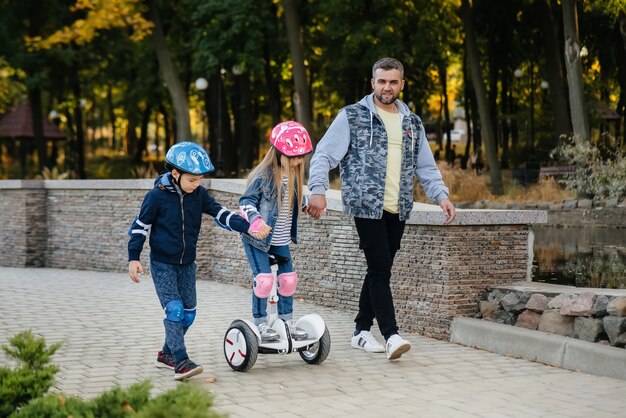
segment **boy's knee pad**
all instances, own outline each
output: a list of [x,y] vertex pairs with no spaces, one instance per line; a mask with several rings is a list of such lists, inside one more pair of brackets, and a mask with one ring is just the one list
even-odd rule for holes
[[291,296],[295,293],[297,286],[298,276],[296,272],[289,272],[278,275],[278,293],[283,296]]
[[166,304],[165,309],[165,316],[167,320],[178,323],[184,321],[184,309],[182,301],[178,300],[172,300]]
[[255,295],[260,298],[267,298],[270,294],[273,284],[274,279],[273,274],[269,273],[261,273],[254,277],[253,290]]
[[184,309],[183,327],[188,328],[194,322],[196,315],[196,309],[194,308],[192,309]]

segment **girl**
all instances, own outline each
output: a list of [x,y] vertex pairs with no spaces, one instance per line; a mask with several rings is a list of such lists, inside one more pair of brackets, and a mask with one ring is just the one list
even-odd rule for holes
[[309,134],[301,124],[293,121],[281,122],[273,128],[270,138],[270,150],[260,164],[249,174],[246,190],[239,200],[240,209],[243,217],[250,222],[252,231],[258,236],[268,235],[262,240],[249,235],[242,234],[244,249],[252,270],[253,278],[252,310],[254,321],[258,328],[263,341],[275,341],[280,337],[276,331],[267,326],[267,300],[273,284],[273,277],[270,267],[270,255],[274,257],[278,265],[278,317],[287,322],[291,336],[296,340],[308,338],[306,332],[293,324],[293,296],[296,290],[298,275],[293,270],[289,244],[297,242],[297,225],[299,209],[305,207],[303,195],[304,157],[312,151],[312,144]]

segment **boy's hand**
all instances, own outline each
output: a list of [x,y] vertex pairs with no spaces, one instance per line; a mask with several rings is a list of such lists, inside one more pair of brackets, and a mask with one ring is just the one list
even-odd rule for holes
[[449,199],[443,199],[439,204],[443,211],[446,218],[444,222],[445,224],[449,224],[454,220],[456,216],[456,212],[455,208]]
[[251,224],[248,233],[257,239],[263,239],[268,236],[272,229],[270,226],[268,226],[262,218],[259,218]]
[[326,210],[327,205],[326,203],[326,199],[324,195],[312,195],[309,199],[307,213],[315,219],[319,219],[323,215]]
[[130,277],[133,282],[138,283],[140,282],[139,275],[139,274],[143,274],[144,272],[143,268],[140,262],[136,260],[133,260],[129,262],[129,266],[128,268]]

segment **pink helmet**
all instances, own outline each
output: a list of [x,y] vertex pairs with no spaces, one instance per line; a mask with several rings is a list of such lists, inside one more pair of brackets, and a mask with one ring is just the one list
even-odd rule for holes
[[311,140],[307,131],[300,123],[293,121],[288,121],[277,124],[273,129],[270,138],[271,145],[275,147],[278,152],[288,157],[301,157],[312,152],[313,149]]

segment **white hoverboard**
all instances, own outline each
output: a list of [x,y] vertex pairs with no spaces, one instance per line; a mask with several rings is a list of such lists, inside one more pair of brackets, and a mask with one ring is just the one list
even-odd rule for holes
[[274,283],[268,299],[269,308],[268,319],[268,326],[276,331],[279,335],[279,340],[268,342],[262,341],[257,326],[251,321],[243,319],[233,320],[224,337],[224,354],[227,362],[232,369],[239,372],[248,371],[255,364],[258,354],[286,354],[298,352],[303,360],[309,364],[321,364],[328,356],[331,344],[330,334],[322,318],[316,314],[309,314],[302,317],[295,322],[296,326],[307,332],[308,338],[301,340],[296,340],[291,337],[287,323],[278,317],[276,304],[279,298],[277,291],[277,267],[272,256],[272,272],[274,276]]

